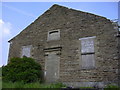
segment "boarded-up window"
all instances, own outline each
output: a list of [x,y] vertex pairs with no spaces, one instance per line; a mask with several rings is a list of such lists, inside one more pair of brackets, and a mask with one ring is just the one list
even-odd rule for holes
[[31,47],[33,46],[29,45],[27,46],[22,46],[22,48],[21,57],[26,56],[26,57],[30,57],[31,55]]
[[90,69],[95,67],[95,62],[94,53],[95,55],[94,48],[94,43],[95,35],[94,37],[80,38],[81,44],[81,63],[82,69]]
[[49,31],[48,34],[48,41],[53,40],[59,40],[60,38],[60,30],[52,30],[54,31]]

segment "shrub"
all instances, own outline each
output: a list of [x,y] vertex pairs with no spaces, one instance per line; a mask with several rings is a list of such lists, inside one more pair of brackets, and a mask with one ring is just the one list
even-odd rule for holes
[[25,83],[40,81],[42,80],[42,72],[41,65],[35,62],[35,60],[31,58],[24,57],[22,58],[13,58],[11,59],[9,64],[5,66],[2,67],[2,72],[3,80],[6,81],[16,82],[17,81],[21,82],[22,81]]

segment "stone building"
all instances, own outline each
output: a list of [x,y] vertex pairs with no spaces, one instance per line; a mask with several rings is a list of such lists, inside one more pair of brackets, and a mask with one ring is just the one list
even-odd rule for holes
[[76,86],[74,87],[81,86],[93,86],[104,87],[104,85],[112,83],[117,85],[119,81],[118,76],[118,60],[120,60],[119,55],[120,57],[119,53],[120,45],[118,41],[119,39],[118,31],[113,23],[109,20],[104,17],[103,17],[89,13],[76,10],[57,5],[54,5],[49,9],[21,32],[16,36],[9,41],[10,45],[9,55],[9,59],[13,57],[21,57],[25,56],[34,58],[37,62],[41,64],[44,71],[44,73],[45,81],[49,83],[57,82],[61,82],[71,86]]

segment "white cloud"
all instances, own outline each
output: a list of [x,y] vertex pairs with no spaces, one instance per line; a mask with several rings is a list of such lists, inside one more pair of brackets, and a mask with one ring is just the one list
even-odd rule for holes
[[[6,51],[7,53],[6,49],[8,49],[8,45],[7,42],[9,37],[10,39],[11,35],[12,24],[8,22],[6,22],[1,19],[0,20],[0,44],[1,42],[0,48],[0,52],[1,50],[0,55],[0,66],[7,64],[6,63],[6,61],[2,61],[2,60],[5,54],[6,55],[7,54]],[[2,52],[3,51],[5,52]]]
[[12,27],[11,23],[8,22],[4,22],[1,18],[0,21],[0,32],[2,32],[0,36],[0,37],[4,37],[12,35],[11,34],[10,29],[11,31]]

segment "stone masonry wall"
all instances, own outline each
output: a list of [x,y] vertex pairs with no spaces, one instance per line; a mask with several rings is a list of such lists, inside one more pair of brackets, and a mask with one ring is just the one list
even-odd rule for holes
[[[56,5],[54,5],[47,11],[26,28],[18,35],[11,40],[12,44],[10,46],[9,58],[14,57],[20,57],[21,50],[21,46],[28,45],[32,45],[31,57],[33,57],[38,63],[42,64],[43,69],[44,71],[45,61],[45,52],[43,49],[57,46],[61,46],[62,48],[60,56],[59,81],[68,83],[75,82],[86,82],[90,85],[90,82],[101,82],[105,84],[112,83],[118,83],[118,66],[117,45],[117,39],[115,35],[117,34],[117,33],[116,29],[115,31],[111,22],[111,21],[103,17],[92,14],[79,11]],[[80,68],[80,42],[79,38],[89,37],[93,37],[91,36],[96,36],[95,41],[95,67],[94,69],[84,70]],[[47,42],[47,37],[48,31],[55,30],[57,29],[61,30],[60,31],[60,40],[48,41]]]

